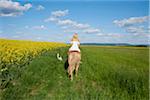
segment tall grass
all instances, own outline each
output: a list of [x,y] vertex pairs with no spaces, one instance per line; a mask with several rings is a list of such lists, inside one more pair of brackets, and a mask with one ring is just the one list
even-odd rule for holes
[[[9,88],[7,88],[3,91],[1,95],[3,100],[62,100],[148,100],[149,91],[148,88],[149,63],[148,58],[148,48],[141,47],[141,48],[135,47],[137,48],[127,47],[96,47],[85,46],[81,47],[82,55],[82,63],[79,69],[78,77],[74,77],[74,80],[71,82],[67,76],[66,71],[64,67],[67,56],[67,52],[68,48],[57,49],[53,51],[49,51],[38,57],[33,60],[30,64],[25,66],[21,71],[21,77],[15,80],[10,84],[9,83]],[[56,58],[56,53],[60,53],[63,57],[63,62],[58,61]]]

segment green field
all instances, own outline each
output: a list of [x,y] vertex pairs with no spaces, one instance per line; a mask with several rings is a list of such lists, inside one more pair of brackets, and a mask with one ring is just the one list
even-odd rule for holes
[[[148,78],[149,74],[149,52],[148,48],[144,47],[110,47],[88,46],[81,46],[82,56],[82,63],[79,69],[78,77],[74,77],[74,81],[70,81],[67,76],[65,68],[65,62],[67,58],[67,53],[68,47],[55,50],[47,52],[36,58],[30,62],[30,64],[23,67],[19,70],[15,69],[14,73],[18,74],[19,72],[19,77],[9,83],[7,88],[1,91],[0,99],[5,100],[148,100],[149,98],[149,88],[148,90],[149,82]],[[56,57],[56,53],[60,53],[63,57],[63,61],[58,61]]]

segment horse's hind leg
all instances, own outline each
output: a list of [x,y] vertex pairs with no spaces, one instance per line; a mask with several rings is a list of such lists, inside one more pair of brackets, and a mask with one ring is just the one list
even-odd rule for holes
[[75,76],[77,77],[79,67],[80,63],[81,62],[78,62],[75,67]]
[[68,54],[68,70],[67,68],[69,78],[71,79],[72,75],[72,64],[71,66],[72,55],[70,54]]
[[77,57],[77,62],[75,68],[75,76],[77,77],[79,67],[81,58],[81,54],[78,54]]
[[68,69],[68,73],[70,80],[73,80],[73,66],[71,65],[69,65]]

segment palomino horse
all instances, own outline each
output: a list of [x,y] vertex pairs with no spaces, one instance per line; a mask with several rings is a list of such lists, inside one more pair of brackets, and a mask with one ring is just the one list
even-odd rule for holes
[[81,57],[81,53],[77,51],[69,51],[68,54],[68,65],[69,63],[68,70],[69,77],[72,81],[73,79],[73,73],[75,69],[75,76],[77,76],[78,70],[80,63]]

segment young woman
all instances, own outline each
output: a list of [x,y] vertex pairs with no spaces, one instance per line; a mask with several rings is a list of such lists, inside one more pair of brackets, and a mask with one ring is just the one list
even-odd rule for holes
[[71,40],[71,47],[69,48],[69,52],[74,52],[77,51],[75,52],[80,52],[79,45],[80,47],[80,44],[77,33],[76,32],[73,36],[73,38]]

